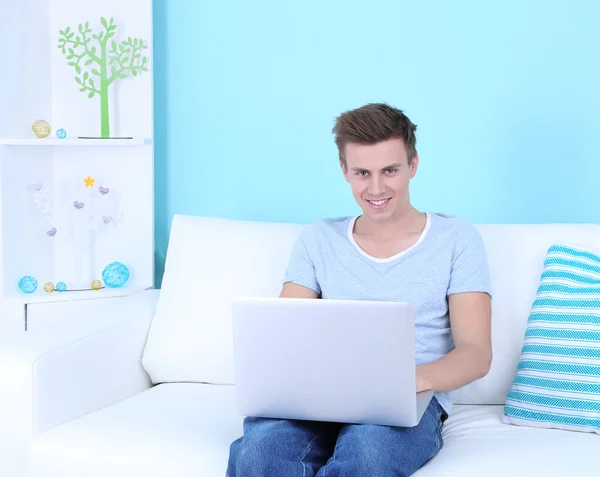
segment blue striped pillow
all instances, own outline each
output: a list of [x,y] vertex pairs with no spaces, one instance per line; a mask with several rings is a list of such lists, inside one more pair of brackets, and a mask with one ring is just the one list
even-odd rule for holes
[[577,247],[557,243],[552,245],[547,252],[536,298],[531,309],[517,373],[506,399],[502,421],[507,424],[600,433],[600,255]]

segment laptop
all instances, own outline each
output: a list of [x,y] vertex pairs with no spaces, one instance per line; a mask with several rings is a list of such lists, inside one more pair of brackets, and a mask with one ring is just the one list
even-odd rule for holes
[[244,416],[410,427],[418,425],[433,395],[432,391],[416,392],[413,307],[410,303],[346,300],[237,297],[232,300],[232,314],[236,403],[238,412]]

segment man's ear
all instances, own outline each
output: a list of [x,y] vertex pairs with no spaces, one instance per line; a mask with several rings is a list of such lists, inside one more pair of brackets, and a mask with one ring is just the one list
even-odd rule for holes
[[346,165],[342,159],[340,158],[339,162],[341,170],[342,170],[344,177],[347,182],[349,182],[348,175],[348,173]]
[[411,180],[416,174],[418,167],[418,163],[419,159],[418,154],[415,154],[410,164],[410,176]]

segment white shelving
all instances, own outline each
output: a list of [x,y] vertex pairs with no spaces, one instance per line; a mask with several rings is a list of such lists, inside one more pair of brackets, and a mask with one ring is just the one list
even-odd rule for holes
[[[154,286],[154,188],[152,0],[104,0],[100,2],[81,2],[77,0],[20,0],[7,3],[0,16],[0,43],[8,45],[4,59],[11,67],[0,91],[0,297],[21,300],[26,304],[121,296]],[[126,266],[130,274],[124,287],[98,290],[74,291],[89,288],[93,280],[104,280],[103,269],[116,261]],[[52,130],[47,137],[37,138],[32,129],[34,121],[47,120]],[[34,277],[38,288],[31,294],[22,292],[18,284],[23,277]],[[46,293],[43,288],[46,282],[66,284],[67,291]],[[58,129],[66,129],[67,138],[57,138]],[[109,117],[110,129],[105,126]]]
[[127,288],[127,286],[122,288],[104,288],[100,290],[94,290],[74,291],[65,296],[65,293],[60,293],[56,292],[51,294],[40,291],[28,296],[23,300],[28,304],[51,303],[62,301],[108,298],[127,296],[141,291],[145,288],[132,286]]
[[42,138],[14,137],[5,138],[0,138],[0,145],[11,146],[50,146],[69,147],[67,146],[82,147],[96,146],[103,147],[121,147],[134,146],[153,145],[153,138],[111,139],[82,139],[76,138],[72,139]]
[[127,296],[143,290],[141,287],[124,287],[117,289],[103,289],[95,291],[94,290],[74,291],[65,296],[65,293],[53,293],[37,292],[32,295],[28,295],[23,301],[28,304],[49,303],[64,301],[91,299],[110,298]]

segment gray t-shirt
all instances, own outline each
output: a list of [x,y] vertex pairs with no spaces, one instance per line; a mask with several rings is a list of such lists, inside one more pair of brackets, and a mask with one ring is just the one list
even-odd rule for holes
[[[392,257],[381,259],[370,256],[359,247],[353,237],[352,231],[356,217],[346,217],[320,220],[305,228],[295,244],[285,275],[284,282],[292,282],[312,289],[326,299],[400,301],[411,303],[414,308],[416,364],[427,363],[441,358],[454,348],[448,311],[448,296],[455,293],[468,292],[486,292],[491,295],[487,257],[483,242],[479,233],[473,226],[461,218],[439,213],[427,213],[426,226],[418,241],[408,249]],[[435,393],[440,404],[449,415],[453,407],[449,393]]]

